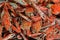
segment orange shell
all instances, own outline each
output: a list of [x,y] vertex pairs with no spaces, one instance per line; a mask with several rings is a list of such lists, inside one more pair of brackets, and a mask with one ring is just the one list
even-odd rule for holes
[[54,4],[51,6],[52,11],[53,12],[51,13],[56,15],[60,13],[60,4]]
[[32,28],[34,32],[38,33],[40,30],[42,25],[40,21],[33,23]]
[[27,7],[25,12],[28,13],[33,12],[34,11],[32,7],[28,7],[28,9]]

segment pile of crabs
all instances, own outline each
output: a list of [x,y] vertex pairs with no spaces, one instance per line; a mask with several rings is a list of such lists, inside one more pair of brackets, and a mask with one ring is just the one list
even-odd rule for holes
[[5,1],[0,1],[0,40],[60,40],[60,17],[59,19],[60,15],[60,0],[3,0]]

